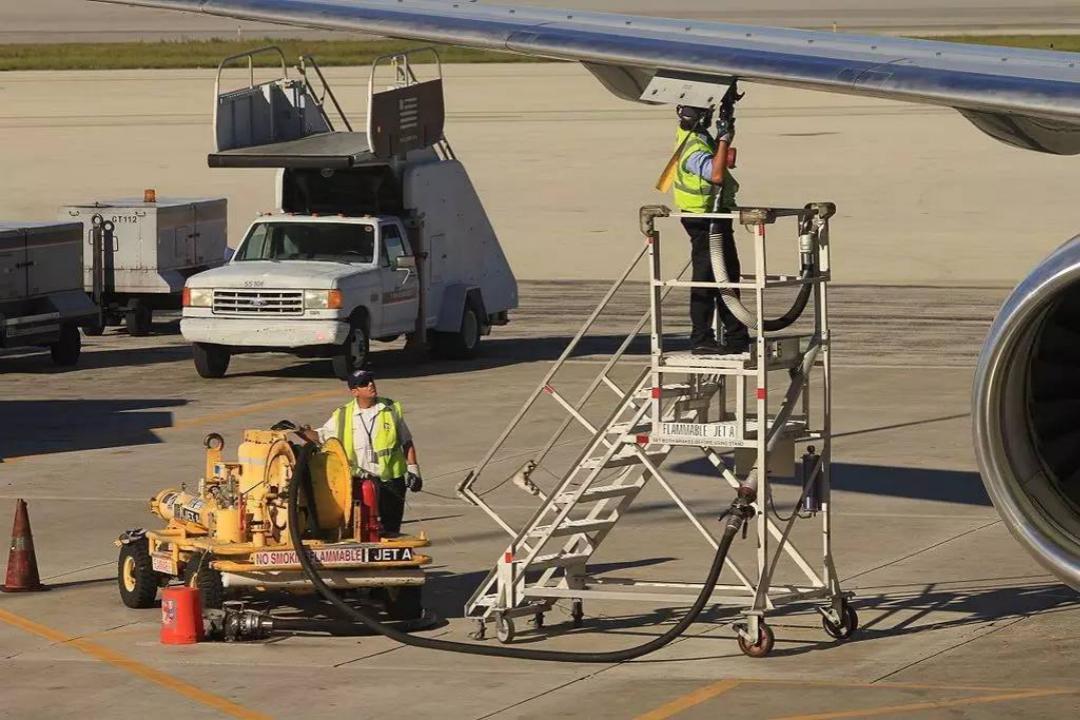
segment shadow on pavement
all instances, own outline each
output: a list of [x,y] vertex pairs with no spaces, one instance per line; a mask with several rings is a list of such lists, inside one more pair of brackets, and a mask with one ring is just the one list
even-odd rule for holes
[[152,430],[172,426],[174,413],[166,409],[184,406],[187,401],[180,399],[159,399],[101,400],[56,400],[0,401],[0,427],[5,429],[0,435],[0,460],[21,456],[156,443],[160,442]]
[[[982,506],[992,506],[978,472],[898,467],[836,462],[832,464],[832,488],[836,491],[865,493],[875,495]],[[689,474],[716,474],[711,464],[704,456],[670,466],[675,470]],[[796,479],[789,477],[773,477],[772,483],[792,488],[797,486]],[[790,508],[778,504],[780,511],[786,514]]]

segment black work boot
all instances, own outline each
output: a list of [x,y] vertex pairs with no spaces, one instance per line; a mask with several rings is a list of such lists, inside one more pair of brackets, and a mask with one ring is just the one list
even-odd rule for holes
[[714,338],[706,338],[692,343],[691,355],[712,355],[721,354],[724,352],[722,347]]
[[750,338],[748,333],[744,331],[739,333],[725,334],[723,341],[720,345],[722,354],[743,354],[748,352],[750,348]]

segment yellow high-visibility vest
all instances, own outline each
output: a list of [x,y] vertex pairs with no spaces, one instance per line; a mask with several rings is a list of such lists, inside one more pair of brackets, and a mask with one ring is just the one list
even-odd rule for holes
[[[714,198],[717,186],[688,169],[686,163],[696,152],[704,152],[712,156],[716,150],[703,133],[694,132],[692,137],[687,140],[678,161],[673,187],[674,202],[677,208],[684,212],[702,213],[712,211]],[[724,211],[735,207],[735,199],[739,184],[729,170],[725,174],[725,180],[720,189],[721,195],[720,210]],[[676,134],[676,148],[680,147],[690,132],[679,128]]]
[[[407,469],[406,455],[399,442],[397,430],[397,420],[402,417],[402,409],[400,403],[387,398],[378,397],[375,403],[381,407],[374,420],[371,444],[378,463],[380,480],[387,481],[404,476]],[[356,407],[355,400],[350,402],[334,411],[333,419],[337,430],[337,436],[344,448],[352,471],[355,476],[361,471],[354,444],[354,430],[353,414]]]

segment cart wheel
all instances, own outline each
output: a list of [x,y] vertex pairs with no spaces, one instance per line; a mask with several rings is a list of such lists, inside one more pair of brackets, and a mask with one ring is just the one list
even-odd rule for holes
[[220,609],[224,600],[225,591],[223,586],[221,573],[209,566],[209,561],[204,554],[198,553],[191,556],[185,566],[182,578],[185,585],[197,588],[200,592],[200,596],[203,608],[210,609]]
[[858,628],[859,624],[857,613],[854,608],[845,602],[842,606],[840,614],[842,622],[838,625],[833,623],[825,616],[822,617],[822,624],[826,633],[833,638],[839,640],[845,640],[851,637]]
[[533,624],[535,628],[539,629],[544,627],[544,613],[540,612],[536,612],[533,618]]
[[482,619],[477,619],[477,629],[473,632],[468,634],[468,638],[481,641],[486,639],[486,622]]
[[218,345],[203,343],[193,343],[192,348],[194,364],[199,376],[205,378],[222,378],[227,371],[230,360],[230,352],[227,347]]
[[381,588],[384,594],[386,611],[391,619],[397,621],[406,621],[419,619],[423,616],[422,586],[400,586],[402,587]]
[[76,364],[81,352],[81,338],[78,327],[71,323],[66,323],[61,326],[60,335],[58,341],[50,346],[50,351],[53,362],[58,366],[72,366]]
[[763,622],[759,622],[758,625],[759,632],[758,641],[752,645],[747,641],[741,633],[737,637],[740,650],[747,656],[755,658],[761,658],[767,656],[773,648],[775,639],[773,631],[768,625]]
[[139,337],[151,335],[152,330],[152,310],[150,306],[143,301],[135,299],[131,301],[125,316],[125,322],[129,335]]
[[83,334],[89,337],[97,337],[103,335],[105,328],[105,324],[102,318],[91,322],[83,327]]
[[353,318],[350,331],[338,354],[334,355],[332,359],[332,366],[334,374],[338,379],[346,380],[353,371],[363,368],[368,359],[369,351],[369,339],[363,318]]
[[148,541],[144,537],[132,542],[121,545],[118,561],[118,586],[122,602],[128,607],[137,609],[148,608],[154,605],[158,588],[162,576],[153,570]]
[[500,643],[507,644],[513,642],[515,635],[515,627],[512,619],[503,615],[499,615],[496,620],[496,636]]
[[582,628],[584,616],[583,609],[583,602],[579,599],[574,599],[572,602],[571,618],[572,616],[572,626],[575,628]]

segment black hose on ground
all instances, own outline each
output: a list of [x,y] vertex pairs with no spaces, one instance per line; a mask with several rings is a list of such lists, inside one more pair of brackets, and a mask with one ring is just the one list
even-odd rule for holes
[[697,618],[705,607],[720,576],[730,545],[749,515],[751,498],[739,497],[728,513],[723,534],[721,538],[708,575],[694,603],[682,618],[666,632],[646,643],[622,650],[603,652],[567,652],[498,647],[456,642],[413,636],[385,624],[366,613],[345,603],[320,577],[312,559],[303,549],[300,525],[297,488],[309,472],[308,465],[315,448],[309,443],[300,454],[289,489],[288,504],[290,538],[304,573],[320,595],[347,617],[361,623],[376,632],[402,644],[428,649],[478,655],[531,660],[588,663],[616,663],[638,658],[661,648],[682,634]]

